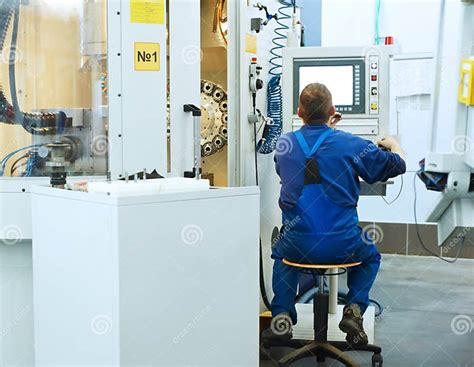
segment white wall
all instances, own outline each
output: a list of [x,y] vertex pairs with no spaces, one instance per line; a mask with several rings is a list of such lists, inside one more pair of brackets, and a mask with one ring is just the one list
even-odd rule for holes
[[[393,113],[390,123],[393,133],[398,130],[401,142],[407,154],[407,173],[404,177],[404,185],[400,198],[389,207],[380,197],[362,197],[359,206],[360,218],[364,221],[395,222],[413,223],[413,208],[414,191],[413,186],[414,175],[418,167],[418,161],[423,158],[428,150],[430,124],[432,119],[431,110],[412,110],[399,112],[397,122],[397,114]],[[380,16],[380,36],[393,36],[402,54],[429,53],[436,53],[440,0],[382,0]],[[464,4],[456,0],[448,0],[446,10],[445,40],[443,54],[442,91],[440,101],[439,116],[440,126],[437,143],[438,151],[450,152],[455,133],[455,118],[458,107],[456,94],[462,31],[462,17]],[[375,24],[375,0],[323,0],[322,17],[322,46],[357,46],[373,44]],[[418,206],[418,220],[423,221],[439,194],[426,191],[421,183],[417,181]],[[397,179],[388,190],[387,201],[395,198],[400,190],[401,180]],[[406,80],[408,84],[414,81]]]

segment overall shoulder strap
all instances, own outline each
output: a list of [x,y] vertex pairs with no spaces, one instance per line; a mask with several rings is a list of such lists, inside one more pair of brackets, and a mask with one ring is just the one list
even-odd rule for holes
[[313,149],[310,149],[301,131],[302,130],[296,130],[298,131],[294,132],[296,138],[303,152],[308,159],[313,156],[314,156],[317,151],[321,145],[326,139],[329,135],[330,135],[335,131],[331,128],[329,128],[323,132],[317,140],[312,148]]
[[315,156],[322,143],[335,131],[331,128],[324,131],[319,137],[315,143],[311,150],[308,145],[304,138],[303,134],[298,130],[295,134],[300,145],[306,157],[304,182],[304,185],[321,184],[322,180],[320,173],[319,166],[317,160]]
[[294,132],[294,134],[305,156],[308,157],[311,151],[301,131],[302,130],[298,130]]
[[308,158],[314,156],[319,148],[322,144],[334,131],[332,128],[330,128],[328,129],[322,133],[316,142],[311,150],[310,154],[309,154]]

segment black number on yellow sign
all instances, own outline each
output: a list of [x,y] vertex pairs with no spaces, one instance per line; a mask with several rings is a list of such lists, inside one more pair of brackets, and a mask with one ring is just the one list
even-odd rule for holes
[[160,71],[160,44],[156,43],[135,43],[135,63],[134,61],[136,71]]

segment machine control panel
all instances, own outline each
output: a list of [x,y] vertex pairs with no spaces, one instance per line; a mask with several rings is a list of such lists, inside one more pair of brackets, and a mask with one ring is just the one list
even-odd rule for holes
[[378,82],[379,84],[379,57],[375,55],[371,55],[369,58],[370,71],[370,80],[369,84],[370,98],[370,114],[374,115],[378,114],[379,110],[379,92],[378,94],[379,87]]
[[283,50],[283,70],[282,79],[284,131],[289,131],[302,125],[297,113],[300,94],[303,88],[309,84],[317,82],[325,85],[331,93],[334,107],[343,115],[343,119],[337,124],[337,128],[373,141],[390,133],[390,115],[389,111],[390,103],[390,60],[397,51],[396,46],[386,45],[381,46],[355,47],[288,47]]

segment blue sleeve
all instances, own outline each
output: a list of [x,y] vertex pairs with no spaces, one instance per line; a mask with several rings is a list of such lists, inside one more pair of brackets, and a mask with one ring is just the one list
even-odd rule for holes
[[279,163],[278,161],[277,156],[275,153],[274,159],[276,172],[279,177],[280,175],[280,168]]
[[369,141],[361,139],[361,143],[357,144],[358,148],[354,160],[356,173],[365,181],[370,184],[381,181],[383,182],[389,179],[405,173],[406,171],[406,165],[404,160],[397,154],[382,150]]

